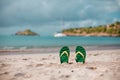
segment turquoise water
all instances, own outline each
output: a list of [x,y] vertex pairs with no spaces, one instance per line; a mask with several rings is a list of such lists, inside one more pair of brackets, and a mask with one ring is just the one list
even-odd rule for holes
[[40,47],[50,47],[65,46],[72,46],[83,45],[87,46],[85,45],[99,45],[97,46],[102,45],[120,45],[120,37],[55,37],[57,38],[50,36],[16,36],[14,35],[10,36],[6,36],[0,35],[0,49],[3,49],[8,47],[11,48],[16,48],[23,47],[27,48]]

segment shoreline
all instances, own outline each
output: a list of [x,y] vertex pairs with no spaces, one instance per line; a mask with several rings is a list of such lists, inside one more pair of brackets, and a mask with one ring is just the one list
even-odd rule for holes
[[[38,48],[24,49],[10,49],[6,50],[8,49],[4,50],[0,50],[0,55],[9,55],[22,54],[28,54],[39,53],[37,54],[45,53],[49,53],[47,54],[52,53],[59,53],[59,50],[63,47],[40,47],[42,48]],[[100,46],[83,46],[87,52],[88,51],[101,50],[112,50],[110,49],[115,50],[119,50],[120,49],[120,45],[102,45]],[[69,49],[70,47],[70,52],[72,52],[72,54],[75,50],[76,46],[70,46]]]
[[77,37],[81,36],[86,37],[120,37],[120,35],[116,34],[112,34],[100,33],[99,34],[97,33],[85,34],[87,33],[80,34],[68,33],[63,33],[64,35],[69,36],[73,36]]
[[[38,52],[45,53],[58,52],[58,50],[59,50],[64,46],[59,46],[55,47],[42,47],[30,48],[26,48],[22,47],[24,48],[14,49],[0,49],[0,53],[5,52]],[[95,50],[103,50],[116,49],[120,49],[120,45],[90,45],[86,46],[82,46],[88,51]],[[74,51],[76,47],[77,46],[67,46],[69,47],[71,52],[75,52]]]

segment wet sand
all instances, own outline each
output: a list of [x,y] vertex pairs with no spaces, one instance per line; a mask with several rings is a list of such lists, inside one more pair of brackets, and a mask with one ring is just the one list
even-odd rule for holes
[[86,63],[84,64],[75,62],[75,56],[73,52],[72,51],[70,56],[69,63],[70,64],[63,63],[65,64],[60,64],[59,57],[59,53],[55,52],[56,53],[41,53],[25,54],[25,52],[24,52],[21,54],[8,55],[4,54],[0,55],[0,80],[119,80],[120,78],[120,49],[111,49],[109,50],[88,50],[87,53]]

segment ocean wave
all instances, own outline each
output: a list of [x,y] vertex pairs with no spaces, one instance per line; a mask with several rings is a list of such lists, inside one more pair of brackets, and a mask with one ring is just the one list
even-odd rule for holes
[[4,48],[3,46],[3,50],[12,50],[16,48],[14,47],[9,47],[5,46]]
[[28,49],[28,48],[24,46],[25,47],[21,47],[18,49],[23,50]]
[[14,47],[10,46],[6,46],[1,48],[0,49],[5,50],[15,50],[13,49],[25,50],[29,48],[25,46],[21,47]]

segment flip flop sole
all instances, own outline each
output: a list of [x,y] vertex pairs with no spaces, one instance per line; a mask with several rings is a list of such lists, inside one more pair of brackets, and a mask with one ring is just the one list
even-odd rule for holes
[[60,62],[63,63],[68,63],[70,52],[69,48],[66,46],[65,46],[61,48],[59,56],[60,56]]
[[85,63],[86,56],[86,52],[84,48],[81,46],[77,46],[76,49],[76,53],[75,51],[76,59],[75,57],[76,62],[81,62]]

